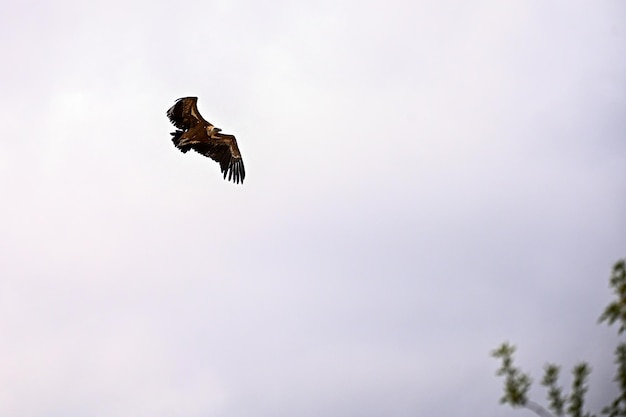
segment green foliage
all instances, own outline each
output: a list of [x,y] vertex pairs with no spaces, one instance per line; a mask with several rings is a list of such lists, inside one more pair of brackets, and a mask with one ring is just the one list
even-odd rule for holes
[[552,364],[547,364],[544,368],[544,377],[540,383],[548,389],[548,394],[549,408],[556,416],[560,417],[564,415],[564,406],[567,398],[563,396],[562,387],[557,386],[560,370],[559,366]]
[[620,343],[617,348],[615,353],[616,357],[615,362],[618,368],[616,376],[613,380],[618,383],[620,394],[611,404],[603,409],[601,413],[608,415],[609,417],[626,416],[626,344]]
[[609,326],[613,325],[618,319],[621,323],[618,332],[620,335],[626,328],[626,264],[625,260],[621,260],[615,264],[610,280],[610,287],[612,287],[618,299],[609,304],[599,319],[599,322],[607,321]]
[[[615,294],[617,299],[609,304],[599,319],[600,323],[606,321],[610,327],[617,321],[621,322],[618,332],[620,335],[626,328],[626,264],[625,260],[621,260],[614,265],[609,284]],[[606,407],[602,410],[602,414],[606,414],[610,417],[626,416],[626,342],[619,343],[615,351],[615,359],[614,363],[618,366],[614,381],[618,384],[620,395]]]
[[572,417],[590,417],[589,413],[584,414],[583,409],[585,396],[588,389],[587,380],[590,373],[590,367],[584,362],[575,366],[572,372],[574,377],[573,382],[572,391],[569,397],[569,405],[566,412]]
[[515,351],[515,347],[504,342],[500,347],[492,352],[492,356],[496,358],[502,359],[502,364],[496,375],[505,377],[504,395],[499,401],[504,404],[509,404],[513,407],[525,406],[527,403],[527,394],[532,382],[528,374],[523,373],[513,365],[513,354]]
[[[573,377],[572,388],[569,395],[564,394],[558,383],[560,371],[560,367],[554,364],[547,364],[544,368],[544,375],[541,383],[548,391],[547,397],[549,410],[557,417],[561,417],[566,414],[571,417],[596,417],[584,410],[585,397],[588,390],[588,379],[591,369],[587,363],[581,362],[574,367],[572,371]],[[522,371],[514,365],[514,358],[515,346],[504,342],[499,348],[491,352],[492,356],[502,361],[501,365],[496,374],[504,377],[504,394],[500,402],[515,407],[525,407],[542,417],[551,416],[544,408],[528,399],[528,393],[532,383],[530,376]],[[616,301],[611,302],[600,317],[599,322],[607,322],[610,327],[616,322],[620,322],[618,335],[626,330],[626,260],[620,260],[614,265],[610,280],[610,286],[617,297]],[[614,381],[618,384],[620,394],[611,404],[603,409],[601,413],[613,417],[626,417],[626,343],[620,343],[615,352],[617,371]]]

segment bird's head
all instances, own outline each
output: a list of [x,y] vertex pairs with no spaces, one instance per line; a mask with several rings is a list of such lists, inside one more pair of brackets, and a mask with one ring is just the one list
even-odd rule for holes
[[208,135],[211,136],[221,131],[221,129],[211,125],[212,126],[207,126],[206,129]]

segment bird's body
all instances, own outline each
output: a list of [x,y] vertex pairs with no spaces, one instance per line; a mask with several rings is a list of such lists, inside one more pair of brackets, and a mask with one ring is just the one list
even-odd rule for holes
[[243,183],[245,176],[245,171],[241,155],[234,135],[220,133],[221,129],[217,128],[202,117],[197,108],[197,97],[186,97],[178,99],[175,103],[167,112],[168,118],[178,130],[171,132],[173,144],[184,153],[191,149],[218,162],[224,177],[236,183]]

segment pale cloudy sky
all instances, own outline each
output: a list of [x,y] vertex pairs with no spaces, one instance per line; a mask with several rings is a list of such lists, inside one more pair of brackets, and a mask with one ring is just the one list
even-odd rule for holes
[[[0,4],[0,120],[3,131],[0,147],[0,415],[16,417],[169,417],[506,416],[529,415],[498,405],[501,389],[489,351],[506,339],[519,345],[519,362],[538,377],[545,361],[558,361],[568,369],[581,359],[593,365],[591,400],[596,412],[610,395],[615,331],[595,323],[610,298],[608,278],[612,263],[626,254],[626,3],[622,0],[576,1],[270,1],[7,1]],[[244,186],[222,181],[217,164],[197,154],[182,154],[172,146],[165,112],[178,97],[198,95],[200,112],[210,121],[238,138],[248,174]]]

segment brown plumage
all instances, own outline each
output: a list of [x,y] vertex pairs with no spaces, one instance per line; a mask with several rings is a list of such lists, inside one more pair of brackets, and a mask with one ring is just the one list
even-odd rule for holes
[[245,176],[245,170],[241,155],[234,135],[220,133],[221,129],[217,128],[202,117],[197,109],[197,97],[186,97],[178,99],[175,103],[167,112],[168,117],[177,130],[171,133],[173,144],[184,153],[191,149],[218,162],[224,177],[236,183],[243,183]]

